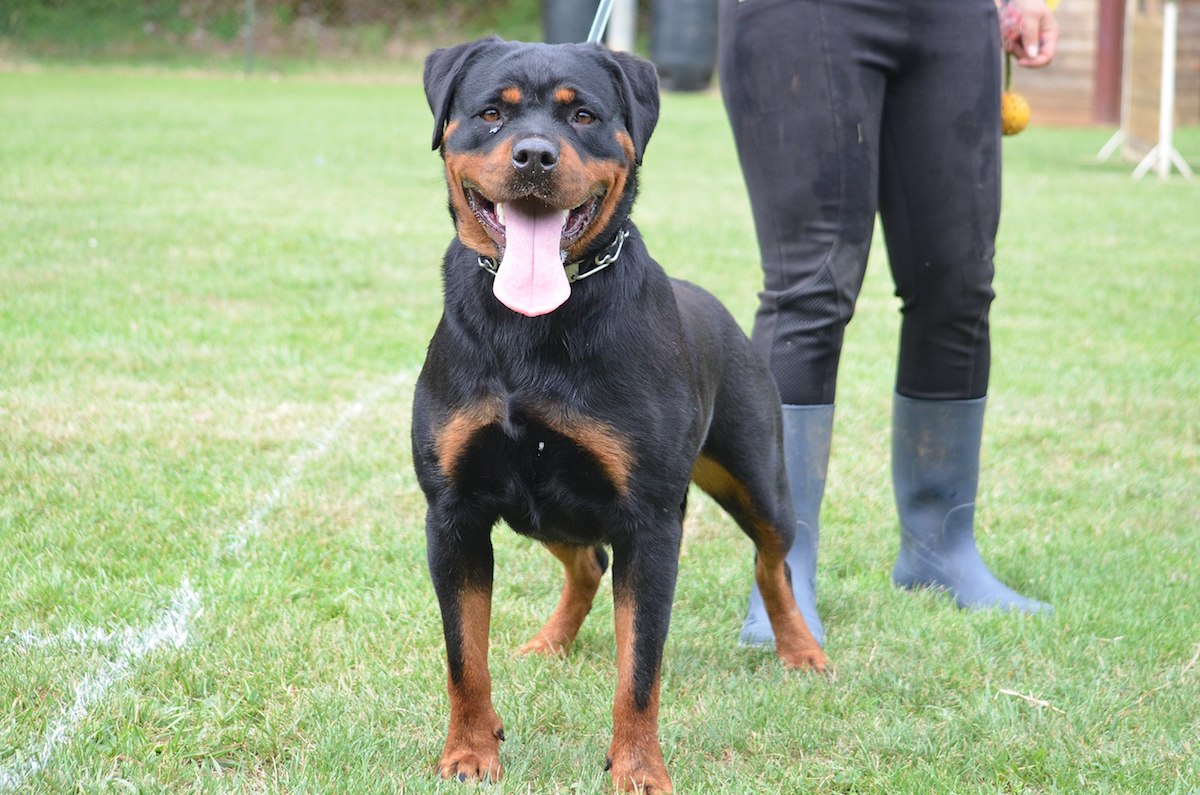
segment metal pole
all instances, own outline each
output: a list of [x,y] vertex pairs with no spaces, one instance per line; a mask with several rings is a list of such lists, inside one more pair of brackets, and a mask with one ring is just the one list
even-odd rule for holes
[[245,31],[246,41],[245,64],[245,71],[248,75],[254,71],[255,49],[256,4],[255,0],[246,0],[246,10]]
[[1125,6],[1122,22],[1123,45],[1122,50],[1122,70],[1120,96],[1120,120],[1118,129],[1096,155],[1097,160],[1104,162],[1115,153],[1128,138],[1130,98],[1132,87],[1130,78],[1133,55],[1132,50],[1133,33],[1131,20],[1136,12],[1136,3],[1130,3]]
[[1172,163],[1188,181],[1195,177],[1189,165],[1173,146],[1174,109],[1176,84],[1175,77],[1178,17],[1176,0],[1165,0],[1163,11],[1163,46],[1159,115],[1159,142],[1134,169],[1133,177],[1138,180],[1153,167],[1161,180],[1168,180]]
[[592,26],[586,42],[596,44],[600,43],[612,11],[614,0],[600,0]]
[[1176,74],[1176,42],[1178,22],[1178,9],[1175,0],[1167,0],[1163,9],[1163,49],[1159,117],[1159,158],[1157,172],[1160,179],[1167,179],[1170,173],[1171,161],[1170,155],[1173,151],[1173,135]]
[[609,48],[615,51],[633,52],[636,27],[636,0],[614,0],[614,5],[608,29],[607,42]]

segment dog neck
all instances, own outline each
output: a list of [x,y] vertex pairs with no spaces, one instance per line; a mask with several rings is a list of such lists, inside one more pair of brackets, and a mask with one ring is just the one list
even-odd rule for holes
[[[620,257],[624,246],[625,239],[629,236],[629,232],[626,228],[622,227],[610,242],[594,255],[574,262],[563,264],[569,282],[576,282],[594,275],[616,263]],[[481,254],[477,258],[480,267],[494,275],[498,272],[498,264],[494,258]]]

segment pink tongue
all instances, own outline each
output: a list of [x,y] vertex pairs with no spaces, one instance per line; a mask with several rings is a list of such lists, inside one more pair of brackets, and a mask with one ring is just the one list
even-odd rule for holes
[[493,291],[498,300],[514,311],[532,317],[549,313],[563,304],[570,295],[570,285],[566,276],[560,251],[561,235],[568,211],[554,209],[535,201],[516,201],[503,204],[503,219],[505,226],[505,251],[494,282]]

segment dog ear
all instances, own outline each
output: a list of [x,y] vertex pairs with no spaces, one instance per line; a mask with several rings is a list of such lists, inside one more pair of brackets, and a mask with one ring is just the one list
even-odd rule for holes
[[653,63],[632,54],[605,50],[607,61],[618,77],[617,83],[624,105],[626,125],[634,144],[636,164],[640,165],[645,148],[658,120],[660,103],[658,77]]
[[425,60],[423,81],[427,100],[435,119],[432,149],[437,150],[442,142],[445,127],[448,121],[456,87],[463,70],[473,57],[501,40],[496,36],[475,41],[433,51]]

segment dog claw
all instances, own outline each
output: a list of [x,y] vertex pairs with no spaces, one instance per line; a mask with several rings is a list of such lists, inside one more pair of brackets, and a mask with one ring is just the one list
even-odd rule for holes
[[611,770],[613,762],[611,756],[605,756],[604,771],[608,772]]
[[472,781],[491,782],[500,782],[503,777],[503,770],[498,757],[498,748],[494,749],[481,748],[474,749],[464,746],[453,752],[446,752],[438,765],[437,772],[440,779],[453,780],[464,783]]

